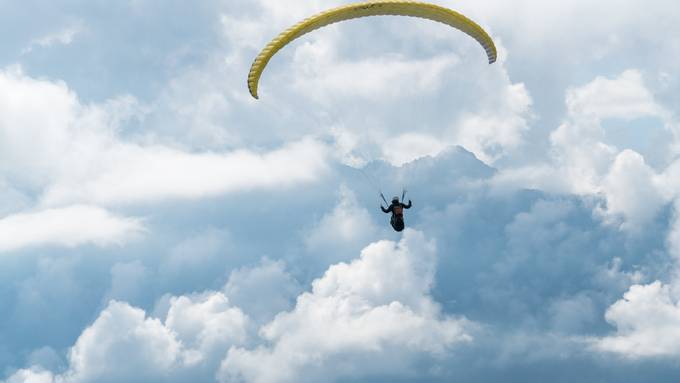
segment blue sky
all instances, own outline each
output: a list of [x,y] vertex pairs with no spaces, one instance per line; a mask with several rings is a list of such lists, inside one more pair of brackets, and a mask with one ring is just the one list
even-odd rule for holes
[[[250,63],[267,41],[300,19],[346,1],[209,0],[194,4],[181,1],[0,1],[0,187],[0,382],[226,382],[271,383],[331,381],[343,382],[678,381],[680,353],[680,117],[679,112],[680,4],[669,0],[539,2],[534,0],[439,1],[482,24],[499,48],[499,61],[490,67],[480,47],[467,36],[440,24],[407,18],[374,18],[333,25],[300,39],[274,57],[261,80],[259,102],[250,97],[245,84]],[[390,196],[406,187],[415,206],[407,212],[407,231],[395,234],[378,208],[376,183]]]

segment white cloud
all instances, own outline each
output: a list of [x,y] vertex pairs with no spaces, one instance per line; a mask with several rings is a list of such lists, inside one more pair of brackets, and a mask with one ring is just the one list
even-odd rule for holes
[[54,375],[49,371],[44,370],[39,368],[32,368],[30,369],[22,369],[17,371],[11,376],[6,380],[2,382],[6,383],[54,383]]
[[652,94],[645,85],[640,71],[630,69],[621,73],[616,79],[609,79],[599,76],[589,83],[582,87],[567,89],[566,104],[570,115],[577,120],[593,118],[600,120],[607,118],[618,118],[630,120],[646,116],[660,116],[665,113],[655,101]]
[[79,24],[75,24],[33,40],[32,40],[27,47],[22,50],[22,54],[27,54],[33,51],[37,47],[48,47],[59,44],[60,45],[68,45],[72,43],[75,37],[83,31],[83,26]]
[[660,190],[658,177],[650,167],[646,165],[643,156],[631,150],[624,150],[616,158],[609,172],[603,181],[602,187],[606,200],[604,211],[606,215],[605,219],[615,220],[615,215],[621,215],[625,218],[622,229],[633,230],[652,220],[667,201]]
[[91,326],[84,330],[69,353],[69,370],[57,378],[57,382],[138,381],[169,376],[171,370],[181,359],[182,346],[171,330],[167,328],[157,319],[147,318],[143,310],[132,307],[125,303],[112,301]]
[[661,356],[680,356],[680,301],[669,286],[657,281],[647,285],[634,285],[625,293],[623,298],[610,307],[606,314],[606,319],[617,328],[616,334],[602,338],[593,341],[593,346],[596,350],[616,353],[626,357],[635,358]]
[[[250,39],[255,35],[259,40],[256,47],[260,48],[267,43],[267,34],[271,40],[281,31],[302,19],[342,2],[337,0],[327,1],[294,1],[286,4],[273,0],[236,0],[227,4],[226,13],[221,15],[222,24],[225,31],[225,37],[233,41],[234,45],[249,44]],[[237,18],[230,15],[246,15],[251,17],[241,17]],[[252,26],[248,28],[242,29],[243,24]],[[243,32],[252,32],[247,35]]]
[[660,192],[664,195],[666,199],[671,200],[676,199],[680,194],[680,160],[675,160],[663,171],[657,179],[659,183]]
[[645,85],[640,72],[635,70],[627,70],[614,79],[597,78],[582,87],[569,89],[566,98],[569,115],[569,121],[560,126],[551,136],[554,151],[562,168],[560,172],[568,177],[572,186],[571,191],[580,194],[602,194],[606,200],[605,220],[616,222],[616,215],[623,215],[625,221],[622,225],[622,229],[636,229],[653,219],[661,206],[668,201],[661,189],[661,183],[654,170],[646,164],[643,156],[632,150],[624,148],[618,148],[606,142],[602,120],[614,118],[629,120],[644,117],[666,118],[667,112],[655,102],[654,97]]
[[242,149],[225,153],[185,151],[161,145],[143,145],[121,139],[116,132],[121,121],[140,113],[133,99],[113,100],[102,105],[82,105],[64,84],[32,79],[23,75],[18,69],[10,72],[0,72],[0,98],[0,165],[0,176],[4,175],[18,185],[41,193],[41,206],[51,207],[82,203],[111,204],[153,202],[170,198],[196,198],[238,191],[290,186],[314,181],[326,171],[327,146],[309,137],[265,153]]
[[37,366],[16,371],[5,383],[23,382],[52,383],[181,381],[181,374],[190,371],[194,377],[202,373],[208,376],[214,373],[220,359],[230,346],[242,344],[247,338],[248,319],[238,308],[231,306],[223,293],[208,292],[192,296],[170,297],[170,305],[165,322],[146,316],[145,312],[124,302],[111,301],[90,327],[85,329],[69,352],[69,366],[65,372],[57,374]]
[[214,360],[215,363],[227,350],[229,346],[236,344],[243,344],[247,339],[247,329],[249,318],[238,308],[233,306],[224,294],[208,292],[194,296],[186,296],[174,297],[170,299],[170,306],[165,323],[166,327],[174,333],[184,349],[184,362],[189,365]]
[[[615,353],[628,358],[673,357],[680,356],[680,291],[678,262],[680,231],[680,216],[678,216],[678,201],[675,201],[675,216],[667,237],[667,250],[676,263],[670,272],[671,282],[663,283],[658,280],[648,284],[640,284],[641,275],[629,276],[632,282],[638,282],[630,287],[623,297],[608,308],[605,315],[606,320],[616,328],[615,333],[604,337],[591,339],[591,345],[593,349],[602,352]],[[618,274],[618,263],[614,262],[614,272]]]
[[90,178],[65,177],[57,181],[47,189],[42,202],[47,205],[63,204],[72,201],[87,201],[102,204],[148,203],[168,199],[192,199],[232,192],[279,187],[290,187],[296,184],[312,182],[326,172],[326,146],[314,140],[306,139],[263,154],[242,150],[224,154],[209,153],[195,154],[164,147],[146,147],[120,144],[112,146],[97,158],[101,161],[92,168],[99,171]]
[[550,134],[550,162],[517,168],[504,169],[490,182],[497,189],[532,187],[552,193],[572,194],[602,198],[605,203],[595,208],[605,222],[615,225],[626,231],[635,231],[654,219],[662,206],[670,201],[675,193],[669,176],[658,172],[647,164],[643,155],[629,148],[617,146],[608,142],[603,121],[611,119],[630,121],[645,117],[654,117],[668,129],[671,124],[670,113],[657,103],[652,93],[644,83],[641,72],[637,70],[627,70],[612,79],[597,77],[585,85],[568,89],[566,95],[567,116],[560,126]]
[[[342,263],[330,267],[323,277],[314,281],[312,291],[299,296],[295,308],[291,311],[279,314],[272,322],[261,328],[260,335],[267,345],[251,349],[236,347],[231,349],[223,362],[219,375],[220,381],[227,382],[235,380],[261,383],[299,381],[316,381],[346,374],[351,376],[375,373],[386,374],[382,366],[389,361],[393,373],[407,373],[415,367],[409,365],[415,355],[423,353],[442,357],[455,343],[470,341],[469,331],[471,324],[465,320],[443,316],[429,295],[434,276],[435,256],[434,244],[426,240],[421,233],[408,230],[399,244],[388,241],[377,242],[364,249],[360,258],[348,264]],[[341,366],[353,366],[345,370]]]
[[[447,146],[462,145],[486,162],[491,163],[520,147],[531,117],[532,98],[524,85],[511,83],[503,67],[480,67],[479,63],[467,56],[462,58],[452,54],[436,55],[426,58],[409,58],[399,55],[386,55],[349,62],[339,60],[335,56],[339,54],[331,49],[332,45],[320,37],[313,43],[307,43],[297,48],[294,63],[290,64],[295,71],[295,83],[302,94],[327,107],[331,104],[343,113],[337,117],[347,129],[353,129],[379,145],[383,158],[395,165],[400,165],[426,155],[434,155]],[[361,115],[373,115],[377,110],[386,114],[388,119],[381,122],[372,122]],[[437,104],[446,109],[446,113],[438,113]],[[399,116],[413,123],[404,125]],[[436,121],[444,115],[445,121]]]
[[61,246],[72,247],[87,244],[93,244],[101,246],[124,243],[133,237],[145,231],[142,221],[135,218],[120,217],[98,207],[79,205],[75,205],[63,208],[49,209],[28,213],[18,213],[0,219],[0,252],[11,251],[33,246]]
[[570,178],[570,182],[573,186],[572,191],[578,194],[588,194],[600,191],[600,185],[604,176],[614,162],[620,149],[606,142],[602,120],[614,118],[629,120],[647,116],[663,117],[665,112],[655,101],[652,95],[643,82],[641,72],[634,70],[627,70],[614,79],[597,78],[581,87],[567,89],[566,102],[568,113],[567,120],[551,134],[552,149],[557,163]]
[[603,175],[608,169],[616,155],[616,148],[602,142],[603,133],[599,124],[589,122],[580,124],[565,122],[550,135],[554,165],[562,177],[566,177],[568,181],[564,184],[568,187],[564,192],[580,195],[595,194],[599,191],[599,185]]
[[[490,27],[495,35],[501,36],[507,45],[513,58],[521,58],[523,65],[527,64],[524,58],[532,56],[542,62],[543,70],[552,71],[556,68],[575,74],[584,68],[606,70],[606,60],[612,58],[634,58],[636,50],[645,47],[654,47],[643,57],[648,66],[673,65],[666,60],[669,54],[677,53],[677,34],[668,32],[673,30],[678,5],[671,0],[658,0],[650,3],[640,0],[631,0],[624,5],[614,0],[604,0],[595,4],[584,0],[576,0],[553,4],[532,0],[519,0],[511,3],[501,0],[485,1],[464,0],[449,3],[453,7]],[[526,66],[534,70],[542,70],[534,61]],[[514,18],[508,18],[507,14],[512,14],[524,22],[518,24]],[[574,28],[574,20],[579,20],[579,28]]]
[[453,142],[464,147],[486,163],[492,163],[521,146],[523,141],[522,136],[529,128],[529,121],[531,117],[532,98],[524,84],[507,84],[500,92],[501,96],[494,100],[496,105],[490,106],[488,110],[483,110],[473,114],[464,115],[457,124],[455,135]]
[[365,59],[351,62],[340,60],[330,48],[331,44],[307,43],[295,50],[295,61],[290,64],[295,72],[295,86],[300,92],[310,97],[328,104],[334,102],[326,99],[329,95],[345,98],[357,97],[369,100],[379,99],[381,103],[391,99],[419,96],[436,91],[441,84],[439,80],[445,72],[453,70],[458,61],[454,56],[438,56],[427,59],[407,59],[401,56],[391,56]]
[[0,71],[0,172],[16,187],[28,188],[32,190],[38,189],[51,180],[65,154],[76,129],[74,122],[79,106],[76,96],[68,90],[63,82],[52,82],[36,80],[23,75],[20,68],[12,68],[6,72]]
[[[312,291],[300,294],[292,311],[282,311],[260,330],[260,339],[254,340],[250,335],[252,323],[242,310],[232,304],[224,293],[207,291],[203,293],[168,298],[164,321],[147,316],[145,312],[124,302],[111,301],[92,324],[84,330],[69,352],[67,369],[62,373],[44,371],[40,365],[16,371],[6,382],[27,382],[72,383],[130,381],[181,381],[181,377],[212,376],[220,364],[218,379],[228,381],[233,378],[254,382],[312,381],[328,374],[317,368],[329,369],[336,375],[361,376],[374,373],[385,374],[388,365],[393,373],[410,374],[418,370],[415,364],[424,354],[435,360],[445,357],[456,344],[471,341],[471,333],[477,326],[467,320],[444,315],[429,294],[433,284],[436,259],[435,245],[418,232],[407,230],[399,243],[381,241],[368,246],[356,261],[331,266],[323,277],[313,281]],[[249,290],[269,285],[274,288],[291,284],[280,262],[264,261],[259,267],[234,271],[224,291],[240,300],[253,298]],[[336,362],[351,368],[336,367]],[[279,301],[269,301],[278,307]],[[256,278],[254,285],[249,277]],[[269,277],[275,280],[273,287]]]

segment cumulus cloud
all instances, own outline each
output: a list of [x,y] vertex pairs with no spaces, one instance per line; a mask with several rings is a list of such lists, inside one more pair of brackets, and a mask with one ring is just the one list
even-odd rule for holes
[[6,252],[34,246],[58,246],[73,247],[85,244],[94,244],[100,246],[105,246],[115,244],[121,244],[144,232],[145,228],[141,219],[121,217],[101,208],[83,205],[75,205],[63,208],[47,209],[34,212],[13,214],[0,219],[0,252]]
[[628,120],[649,116],[654,117],[663,117],[664,113],[643,82],[641,72],[629,69],[613,79],[596,78],[586,85],[568,89],[566,96],[568,119],[551,134],[552,149],[557,161],[571,177],[571,182],[574,186],[573,191],[577,193],[593,193],[599,191],[599,184],[620,151],[627,148],[617,148],[605,141],[605,131],[601,120],[614,118]]
[[223,293],[208,293],[192,296],[171,297],[169,310],[164,324],[175,333],[185,349],[185,363],[190,365],[205,362],[210,359],[214,360],[224,353],[232,344],[243,344],[247,339],[247,327],[249,319],[239,308],[232,305]]
[[623,229],[634,229],[651,221],[663,204],[669,202],[661,188],[661,180],[654,170],[647,165],[642,155],[630,149],[617,147],[606,142],[602,120],[616,118],[630,121],[642,117],[657,117],[661,125],[668,118],[667,113],[656,101],[644,83],[639,71],[629,70],[614,79],[597,78],[583,87],[567,90],[567,104],[570,120],[558,128],[551,136],[553,147],[565,172],[571,178],[572,191],[581,194],[603,194],[607,205],[602,209],[611,221],[613,217],[620,215],[624,217]]
[[616,353],[626,357],[635,358],[662,356],[680,356],[680,301],[669,285],[656,281],[647,285],[633,285],[624,296],[607,310],[606,319],[617,328],[616,334],[595,340],[593,346],[596,350]]
[[519,148],[523,142],[523,135],[529,128],[529,123],[532,117],[531,112],[532,100],[528,90],[523,83],[515,84],[510,83],[501,89],[499,98],[492,109],[483,111],[473,114],[464,115],[458,123],[460,126],[455,134],[454,143],[462,146],[476,154],[480,159],[487,163],[493,163],[504,156]]
[[[420,232],[407,229],[401,242],[381,241],[368,245],[356,260],[331,266],[322,277],[313,282],[311,291],[298,295],[296,305],[290,309],[289,296],[298,290],[296,283],[285,271],[282,263],[264,260],[256,267],[233,271],[223,292],[207,291],[199,294],[172,296],[162,302],[161,319],[148,316],[143,310],[121,301],[111,301],[92,324],[82,332],[68,354],[68,366],[63,373],[38,364],[15,372],[6,382],[44,382],[55,383],[137,381],[181,381],[182,377],[211,377],[217,371],[219,380],[245,379],[250,382],[312,381],[328,374],[326,368],[335,376],[363,376],[388,373],[385,367],[390,366],[390,373],[420,374],[416,363],[426,354],[431,360],[442,360],[458,343],[469,343],[477,326],[468,320],[444,314],[430,295],[433,286],[436,261],[436,246]],[[265,302],[257,298],[257,305],[282,310],[275,317],[255,309],[253,292],[261,294],[264,287],[278,297]],[[224,294],[242,303],[245,309],[260,318],[259,337],[252,338],[252,320]],[[290,286],[288,293],[277,293],[274,289],[284,290]],[[370,356],[371,364],[363,363]],[[340,365],[353,366],[345,370]]]
[[626,218],[622,225],[622,229],[634,230],[640,225],[651,221],[658,213],[663,205],[668,202],[661,190],[659,176],[645,162],[641,155],[631,150],[623,150],[616,158],[602,184],[602,189],[606,199],[606,219],[615,219],[616,214]]
[[[413,370],[414,356],[423,353],[443,357],[456,343],[470,341],[472,324],[465,320],[442,315],[438,306],[429,295],[433,283],[435,260],[435,247],[421,233],[409,230],[400,242],[381,241],[368,246],[362,253],[360,258],[348,264],[342,263],[330,267],[324,275],[312,283],[312,291],[299,295],[294,310],[279,314],[273,321],[260,329],[260,335],[267,344],[253,349],[238,347],[232,348],[222,363],[219,375],[221,381],[238,380],[263,383],[270,382],[311,381],[345,375],[386,374],[382,367],[386,362],[400,373],[408,373]],[[347,370],[340,368],[346,365],[353,366]]]
[[[653,220],[663,206],[669,203],[674,192],[669,192],[669,183],[665,174],[670,170],[660,172],[650,166],[645,159],[645,153],[640,153],[631,148],[611,142],[607,136],[605,122],[611,120],[632,121],[642,118],[652,118],[664,129],[668,129],[672,122],[669,112],[656,101],[651,91],[645,83],[641,72],[637,70],[626,70],[614,78],[597,77],[585,85],[567,89],[565,99],[567,110],[566,118],[550,135],[550,162],[519,168],[504,169],[490,182],[501,190],[510,187],[533,187],[553,193],[580,195],[584,197],[602,198],[602,203],[595,208],[606,223],[615,225],[626,231],[634,232]],[[640,129],[643,127],[633,125],[632,129]]]
[[164,321],[147,316],[144,310],[131,306],[126,302],[112,301],[99,315],[92,325],[85,329],[69,352],[67,371],[60,373],[46,370],[41,366],[18,370],[5,382],[27,382],[52,383],[182,381],[182,374],[189,370],[195,378],[205,373],[207,378],[214,372],[220,356],[232,345],[245,343],[247,335],[248,318],[237,308],[231,305],[222,293],[208,292],[199,295],[170,297],[168,313]]
[[182,346],[171,330],[164,326],[158,319],[147,318],[143,310],[132,307],[125,303],[112,301],[91,326],[84,330],[69,354],[70,369],[62,376],[58,377],[57,381],[76,382],[113,381],[140,381],[150,379],[167,377],[171,372],[171,368],[181,360]]
[[680,217],[678,217],[678,201],[675,201],[675,216],[667,234],[666,245],[673,262],[667,275],[671,279],[667,284],[658,280],[648,284],[639,283],[639,277],[632,280],[633,284],[623,296],[608,308],[605,315],[606,320],[616,329],[613,334],[597,338],[591,339],[591,345],[594,350],[601,352],[617,354],[624,357],[638,359],[656,357],[676,357],[680,355],[680,293],[678,261],[679,250],[678,241],[680,230]]

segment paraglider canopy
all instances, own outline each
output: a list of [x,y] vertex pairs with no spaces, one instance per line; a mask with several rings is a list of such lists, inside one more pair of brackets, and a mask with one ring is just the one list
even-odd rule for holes
[[254,98],[258,99],[258,84],[263,71],[272,57],[280,50],[294,40],[305,34],[333,23],[362,17],[386,15],[418,17],[443,23],[462,31],[478,41],[486,52],[489,64],[495,62],[497,57],[496,47],[488,34],[476,23],[459,13],[448,8],[433,4],[423,2],[402,0],[376,0],[351,4],[325,11],[304,20],[284,31],[275,38],[261,51],[252,64],[248,77],[248,86],[250,93]]

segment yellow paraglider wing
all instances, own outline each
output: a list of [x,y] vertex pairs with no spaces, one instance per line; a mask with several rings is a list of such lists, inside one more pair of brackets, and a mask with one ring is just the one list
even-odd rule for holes
[[395,0],[377,0],[352,4],[328,10],[308,18],[291,27],[280,34],[275,38],[261,51],[252,64],[248,77],[248,87],[251,94],[254,98],[258,99],[258,83],[263,71],[270,60],[278,51],[295,39],[310,32],[333,23],[363,17],[384,15],[407,16],[422,18],[440,22],[460,30],[472,37],[482,45],[488,57],[489,64],[496,61],[497,54],[495,45],[489,35],[476,23],[459,13],[447,8],[433,4],[415,1]]

